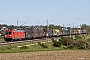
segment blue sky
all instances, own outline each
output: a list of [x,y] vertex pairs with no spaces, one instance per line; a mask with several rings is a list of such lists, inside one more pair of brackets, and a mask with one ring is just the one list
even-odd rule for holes
[[72,27],[73,23],[74,23],[75,26],[79,26],[81,24],[85,24],[90,25],[90,0],[0,0],[0,23],[2,23],[10,25],[16,25],[16,21],[18,18],[19,22],[19,25],[22,25],[26,20],[27,22],[27,23],[23,25],[46,25],[46,22],[45,22],[48,18],[49,24],[60,25],[62,26],[64,24],[65,26],[69,26],[69,22]]

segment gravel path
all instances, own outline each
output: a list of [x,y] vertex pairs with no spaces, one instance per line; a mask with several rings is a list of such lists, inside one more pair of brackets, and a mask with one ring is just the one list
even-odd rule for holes
[[80,50],[62,50],[58,51],[47,51],[33,52],[27,52],[13,53],[0,53],[0,60],[90,60],[90,51]]

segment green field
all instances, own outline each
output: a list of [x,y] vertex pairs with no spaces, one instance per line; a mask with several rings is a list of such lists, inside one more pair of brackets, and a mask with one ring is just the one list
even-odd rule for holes
[[4,40],[4,36],[0,36],[0,42],[6,42]]
[[[43,51],[56,50],[61,50],[63,48],[59,47],[56,47],[52,46],[52,42],[47,42],[49,43],[44,43],[45,46],[49,46],[46,48],[45,48],[38,44],[38,45],[25,46],[25,44],[20,44],[12,45],[4,46],[0,46],[0,53],[6,53],[19,52],[31,52],[35,51],[33,52],[38,51]],[[21,47],[16,47],[18,46],[23,46]],[[30,44],[31,44],[31,43],[30,42]]]

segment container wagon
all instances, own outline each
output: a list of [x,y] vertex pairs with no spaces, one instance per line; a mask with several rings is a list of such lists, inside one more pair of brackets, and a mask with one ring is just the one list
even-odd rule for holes
[[39,37],[39,38],[43,38],[44,36],[44,30],[42,29],[38,29]]
[[68,30],[60,30],[60,36],[65,36],[69,35],[70,31]]
[[[53,35],[53,30],[49,30],[47,31],[48,37],[52,37]],[[46,34],[46,36],[47,36],[47,35]]]
[[25,32],[26,36],[25,34],[26,39],[33,39],[33,34],[32,30],[26,29]]
[[33,31],[32,29],[33,34],[33,38],[38,38],[39,36],[39,34],[38,29],[34,29]]
[[59,36],[60,35],[60,31],[57,29],[53,29],[53,36]]

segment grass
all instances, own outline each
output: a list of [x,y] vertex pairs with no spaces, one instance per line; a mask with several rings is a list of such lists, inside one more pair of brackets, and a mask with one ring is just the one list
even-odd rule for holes
[[4,40],[4,36],[0,36],[0,42],[6,42]]
[[5,42],[4,39],[0,39],[0,42]]
[[0,39],[4,39],[4,36],[0,36]]
[[4,46],[0,46],[0,53],[8,53],[21,52],[31,52],[42,51],[46,51],[57,50],[61,50],[61,48],[60,47],[56,47],[52,46],[52,42],[47,42],[49,43],[43,43],[49,47],[47,48],[45,48],[38,44],[39,45],[35,45],[27,46],[25,47],[23,44],[18,46],[24,46],[22,48],[18,47],[17,46],[19,45],[14,45]]

